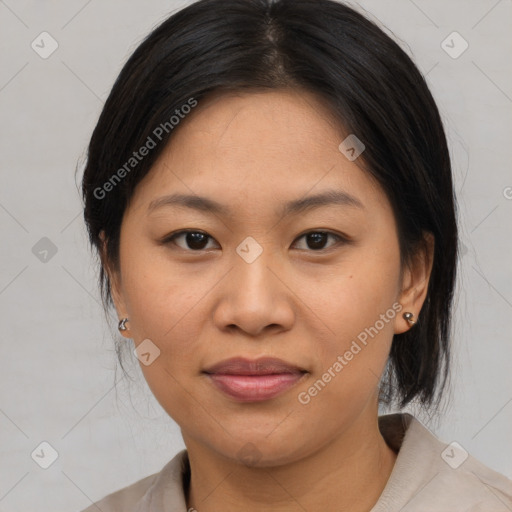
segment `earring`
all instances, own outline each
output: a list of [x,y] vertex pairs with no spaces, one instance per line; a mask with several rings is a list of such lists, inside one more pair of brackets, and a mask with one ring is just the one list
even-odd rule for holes
[[412,325],[416,324],[416,322],[417,321],[413,320],[414,316],[414,314],[410,312],[406,312],[403,314],[403,318]]
[[128,320],[128,318],[124,318],[119,321],[118,328],[121,331],[126,331],[127,329],[126,325],[125,325]]

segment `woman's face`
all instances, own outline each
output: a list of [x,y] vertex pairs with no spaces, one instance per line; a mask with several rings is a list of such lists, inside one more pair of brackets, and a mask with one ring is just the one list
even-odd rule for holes
[[[376,420],[378,381],[384,369],[393,335],[409,329],[401,314],[405,311],[419,312],[423,296],[413,289],[409,270],[401,274],[399,247],[393,211],[384,193],[370,177],[340,151],[339,146],[345,137],[332,122],[324,106],[310,94],[276,90],[270,92],[220,95],[203,102],[182,122],[158,162],[138,187],[122,222],[120,245],[120,275],[112,276],[115,302],[120,317],[129,317],[125,336],[135,340],[145,378],[160,404],[181,428],[186,443],[194,443],[229,458],[270,465],[292,462],[312,453],[362,422]],[[277,376],[233,376],[235,366],[215,374],[204,373],[218,363],[236,357],[254,360],[263,357],[278,358],[299,370],[276,369]],[[197,205],[174,202],[164,199],[174,193],[194,197]],[[199,197],[219,205],[219,211],[199,201]],[[333,201],[312,200],[328,193]],[[196,235],[177,234],[188,229]],[[296,203],[303,208],[285,207]]]

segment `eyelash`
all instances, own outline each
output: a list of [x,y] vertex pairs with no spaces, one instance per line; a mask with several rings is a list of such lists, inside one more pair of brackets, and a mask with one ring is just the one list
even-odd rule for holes
[[[295,240],[299,240],[304,237],[311,234],[321,234],[328,235],[338,240],[337,243],[328,248],[315,250],[311,249],[306,251],[317,253],[326,252],[341,244],[348,244],[350,241],[346,238],[334,232],[323,230],[312,230],[299,235]],[[163,245],[167,245],[171,244],[178,245],[173,241],[180,236],[190,233],[205,235],[209,240],[213,240],[213,237],[202,231],[190,229],[188,230],[183,230],[173,233],[162,240]],[[178,248],[184,251],[198,253],[205,252],[205,249],[184,249],[178,246]]]

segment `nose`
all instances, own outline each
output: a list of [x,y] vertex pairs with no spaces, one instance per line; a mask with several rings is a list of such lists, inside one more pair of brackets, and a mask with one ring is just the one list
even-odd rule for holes
[[237,254],[233,257],[233,267],[221,284],[218,289],[219,298],[214,316],[215,323],[220,330],[239,330],[253,337],[264,336],[271,331],[276,332],[288,330],[292,327],[295,316],[294,294],[286,284],[286,276],[283,268],[269,252],[264,250],[254,261],[248,262]]

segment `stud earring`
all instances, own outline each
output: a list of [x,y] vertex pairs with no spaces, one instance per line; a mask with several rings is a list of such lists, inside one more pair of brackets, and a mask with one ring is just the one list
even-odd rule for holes
[[403,318],[412,325],[416,324],[416,322],[417,321],[413,320],[414,316],[414,314],[410,312],[406,312],[403,314]]
[[127,329],[126,325],[125,325],[128,320],[128,318],[124,318],[120,320],[118,326],[119,331],[126,331]]

